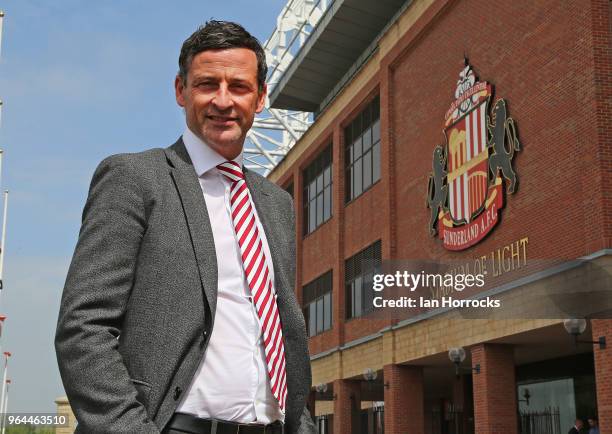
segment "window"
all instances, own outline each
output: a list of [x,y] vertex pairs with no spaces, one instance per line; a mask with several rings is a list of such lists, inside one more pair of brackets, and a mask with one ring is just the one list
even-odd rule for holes
[[330,144],[303,172],[304,190],[303,200],[304,208],[304,235],[311,233],[319,226],[331,217],[332,207],[332,149]]
[[380,179],[380,100],[378,95],[372,102],[367,105],[345,129],[346,190],[345,201],[349,202],[360,195]]
[[332,325],[332,272],[331,270],[303,287],[303,312],[309,337],[330,329]]
[[293,199],[294,197],[294,186],[292,181],[284,190],[290,194]]
[[346,315],[348,319],[361,316],[373,310],[373,299],[374,295],[373,286],[373,277],[376,267],[380,266],[381,262],[381,243],[380,240],[346,260],[345,265]]

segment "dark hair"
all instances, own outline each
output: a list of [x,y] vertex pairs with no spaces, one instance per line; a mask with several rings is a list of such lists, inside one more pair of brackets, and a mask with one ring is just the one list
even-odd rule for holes
[[178,75],[186,85],[188,71],[194,57],[199,53],[207,50],[237,48],[246,48],[252,50],[255,54],[257,58],[257,79],[259,90],[262,91],[267,75],[267,66],[265,53],[259,41],[248,32],[240,25],[234,22],[210,20],[204,26],[200,26],[189,38],[185,40],[182,46],[179,58],[179,70]]

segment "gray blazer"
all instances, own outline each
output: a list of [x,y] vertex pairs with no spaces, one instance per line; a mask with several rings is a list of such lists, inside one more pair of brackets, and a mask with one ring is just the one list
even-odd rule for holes
[[[181,139],[167,149],[153,149],[142,153],[114,155],[104,160],[95,171],[83,213],[82,226],[63,292],[55,342],[60,371],[67,396],[79,422],[77,432],[157,433],[166,425],[186,391],[206,350],[215,318],[217,293],[217,267],[214,242],[206,207],[197,175],[183,143]],[[304,404],[311,384],[311,376],[304,320],[294,294],[295,258],[295,221],[291,197],[279,187],[254,172],[245,169],[245,176],[269,244],[273,262],[278,303],[285,341],[288,394],[286,412],[287,433],[307,434],[316,431]]]

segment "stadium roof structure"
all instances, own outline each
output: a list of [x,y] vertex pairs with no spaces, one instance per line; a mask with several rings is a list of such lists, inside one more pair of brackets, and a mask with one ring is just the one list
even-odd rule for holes
[[253,127],[248,133],[244,148],[245,166],[266,176],[277,166],[312,124],[315,118],[351,79],[377,48],[379,40],[400,14],[411,4],[411,0],[288,0],[278,17],[275,29],[264,45],[268,66],[268,94],[265,110],[256,116]]
[[[271,108],[267,97],[265,110],[256,116],[253,127],[248,133],[244,148],[245,166],[265,176],[279,163],[312,123],[313,118],[311,113],[292,110],[282,110]],[[268,92],[272,92],[278,81],[310,35],[332,0],[288,0],[277,18],[276,26],[264,45],[268,66]]]
[[334,0],[328,6],[303,45],[281,76],[269,95],[270,107],[277,109],[294,110],[305,112],[320,112],[376,49],[379,38],[389,25],[412,1],[402,0]]

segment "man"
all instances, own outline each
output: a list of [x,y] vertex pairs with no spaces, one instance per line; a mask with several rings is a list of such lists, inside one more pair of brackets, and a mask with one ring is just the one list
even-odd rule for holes
[[576,419],[575,422],[574,426],[569,430],[568,434],[579,434],[581,431],[583,427],[583,423],[582,419]]
[[594,416],[592,416],[587,419],[590,428],[589,429],[589,434],[600,434],[598,423],[598,418]]
[[64,289],[57,328],[56,347],[64,387],[79,422],[77,432],[208,433],[315,433],[315,428],[304,406],[311,380],[304,321],[293,291],[295,270],[294,215],[291,197],[276,185],[242,167],[242,147],[256,113],[263,109],[267,90],[265,55],[258,41],[236,23],[212,21],[189,37],[182,46],[175,86],[177,103],[185,109],[187,129],[179,140],[169,148],[112,156],[103,161],[95,171],[84,211],[81,230]]

